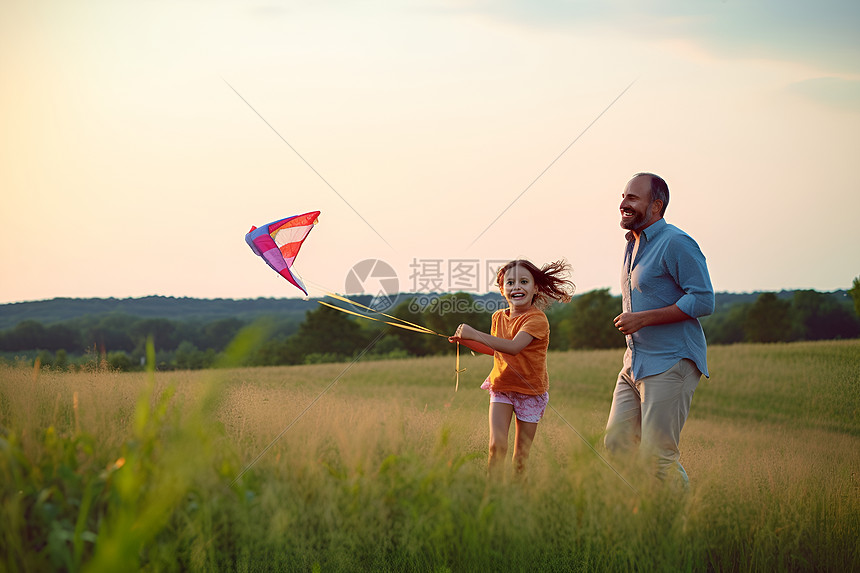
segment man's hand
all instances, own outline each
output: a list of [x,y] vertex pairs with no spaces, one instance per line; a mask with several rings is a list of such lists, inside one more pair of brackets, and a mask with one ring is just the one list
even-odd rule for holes
[[661,308],[637,312],[626,312],[619,315],[613,320],[615,325],[624,335],[630,335],[647,326],[677,322],[691,319],[691,317],[679,309],[676,304]]
[[641,313],[623,313],[614,318],[614,324],[623,334],[628,335],[632,334],[647,325]]

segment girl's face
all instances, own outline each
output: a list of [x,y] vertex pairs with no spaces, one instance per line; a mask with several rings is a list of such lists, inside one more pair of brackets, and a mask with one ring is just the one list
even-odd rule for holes
[[516,265],[505,272],[502,287],[503,294],[508,303],[511,314],[519,314],[528,310],[532,305],[533,299],[536,293],[536,287],[533,276],[528,269],[520,265]]

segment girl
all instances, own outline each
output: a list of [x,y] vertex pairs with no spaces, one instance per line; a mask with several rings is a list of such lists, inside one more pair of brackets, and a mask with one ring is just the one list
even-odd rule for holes
[[498,478],[507,453],[508,433],[512,417],[516,414],[516,428],[513,456],[514,469],[518,475],[523,472],[536,429],[548,403],[548,376],[546,366],[549,331],[549,323],[542,310],[554,301],[570,302],[576,286],[566,278],[571,268],[563,260],[548,264],[540,269],[527,260],[514,260],[503,266],[497,273],[497,284],[508,304],[508,309],[496,311],[493,315],[490,335],[462,323],[448,340],[494,356],[494,368],[481,387],[490,390],[488,475]]

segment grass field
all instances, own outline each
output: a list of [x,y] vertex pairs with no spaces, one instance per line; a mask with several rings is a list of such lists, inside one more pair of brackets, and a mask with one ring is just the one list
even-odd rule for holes
[[487,396],[478,387],[490,366],[490,357],[463,357],[459,392],[454,392],[453,357],[307,366],[133,374],[102,371],[63,373],[8,366],[0,368],[0,479],[2,495],[0,570],[171,571],[179,570],[246,571],[850,571],[860,569],[860,341],[714,347],[708,352],[712,378],[699,384],[682,438],[682,459],[692,482],[687,494],[655,484],[634,466],[608,458],[600,443],[622,351],[569,352],[550,354],[551,401],[532,448],[527,482],[486,482]]

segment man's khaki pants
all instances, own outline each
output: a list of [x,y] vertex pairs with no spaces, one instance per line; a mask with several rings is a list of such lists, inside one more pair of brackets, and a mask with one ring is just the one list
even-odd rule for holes
[[609,451],[615,453],[638,447],[641,456],[648,462],[656,465],[656,476],[662,479],[669,477],[671,471],[680,472],[681,478],[686,482],[686,472],[679,462],[680,456],[679,446],[680,434],[688,415],[692,397],[702,375],[693,361],[686,359],[681,360],[665,372],[635,380],[632,375],[632,364],[628,351],[625,355],[624,366],[618,377],[606,429],[605,444]]

